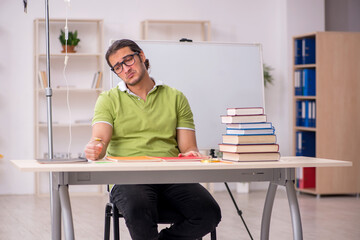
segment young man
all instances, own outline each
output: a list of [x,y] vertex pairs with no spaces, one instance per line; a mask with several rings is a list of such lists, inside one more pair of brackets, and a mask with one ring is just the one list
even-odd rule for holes
[[[148,73],[149,61],[139,46],[131,40],[124,39],[113,42],[106,54],[106,60],[111,68],[122,80],[117,87],[102,93],[99,97],[95,107],[92,131],[92,138],[85,148],[86,159],[95,160],[103,158],[106,154],[113,156],[201,156],[197,147],[192,113],[186,97],[179,91],[163,84],[159,81],[151,78]],[[168,239],[197,239],[212,231],[220,223],[221,215],[219,206],[206,189],[199,184],[142,184],[140,185],[115,185],[111,192],[111,200],[123,214],[132,239],[137,240]],[[157,229],[158,209],[159,202],[164,202],[181,215],[182,219],[159,233]]]

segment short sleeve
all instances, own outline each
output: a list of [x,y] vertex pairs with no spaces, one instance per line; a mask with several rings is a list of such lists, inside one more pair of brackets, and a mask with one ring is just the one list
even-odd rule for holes
[[104,122],[110,124],[112,127],[114,123],[114,109],[111,98],[108,92],[104,92],[99,95],[99,96],[96,102],[94,112],[94,118],[93,116],[92,124],[94,124],[100,122]]
[[182,129],[182,128],[186,129],[190,129],[195,130],[195,126],[193,118],[193,114],[190,106],[187,99],[183,93],[180,93],[178,97],[177,114],[178,118],[177,119],[177,129]]

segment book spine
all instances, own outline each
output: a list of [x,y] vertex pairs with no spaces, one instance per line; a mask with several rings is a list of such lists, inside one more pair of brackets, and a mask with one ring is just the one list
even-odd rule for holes
[[304,125],[302,126],[309,127],[310,127],[310,120],[311,112],[310,101],[308,100],[303,101],[305,102],[305,112],[304,116],[305,120],[304,121]]
[[302,94],[304,96],[308,96],[308,76],[309,72],[307,71],[310,69],[303,69],[302,72],[302,83],[303,81]]
[[315,157],[316,151],[316,145],[315,132],[302,132],[302,140],[301,145],[302,149],[301,150],[302,156]]
[[298,96],[302,95],[302,70],[296,70],[295,73],[295,81],[294,79],[295,83],[294,82],[295,89],[295,95]]
[[316,81],[315,80],[316,76],[315,71],[315,69],[303,69],[303,95],[306,96],[315,96],[316,89],[315,88]]
[[296,117],[295,115],[296,121],[296,126],[302,126],[302,110],[301,112],[302,108],[302,101],[298,101],[300,100],[296,101]]
[[305,101],[301,101],[301,122],[300,126],[305,126],[306,112],[306,103]]
[[296,39],[295,42],[295,46],[294,59],[295,65],[304,63],[302,61],[302,39]]
[[302,41],[302,50],[303,64],[314,64],[316,60],[315,51],[315,38],[304,38]]

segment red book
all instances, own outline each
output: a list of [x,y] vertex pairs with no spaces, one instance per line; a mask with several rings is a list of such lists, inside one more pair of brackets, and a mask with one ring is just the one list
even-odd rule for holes
[[315,167],[304,167],[303,170],[303,177],[300,181],[300,184],[299,188],[301,189],[310,188],[315,188],[316,182],[316,171]]

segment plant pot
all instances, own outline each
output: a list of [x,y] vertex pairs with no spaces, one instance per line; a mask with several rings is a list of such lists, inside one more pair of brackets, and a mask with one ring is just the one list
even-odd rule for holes
[[63,50],[60,52],[65,53],[67,49],[67,53],[73,53],[77,52],[75,50],[75,46],[71,45],[62,45]]

